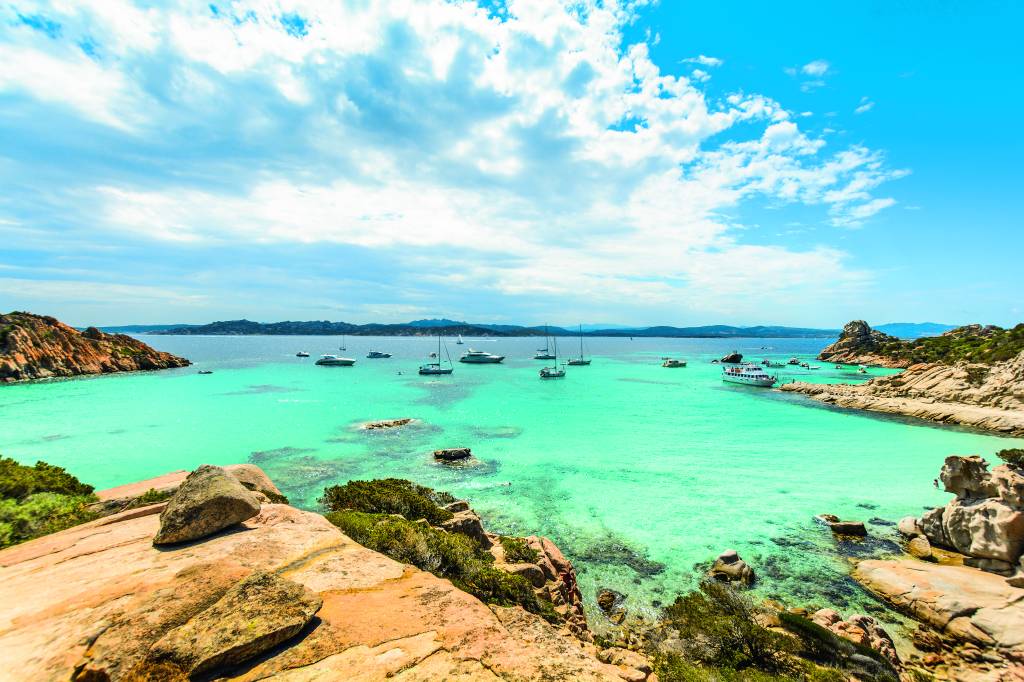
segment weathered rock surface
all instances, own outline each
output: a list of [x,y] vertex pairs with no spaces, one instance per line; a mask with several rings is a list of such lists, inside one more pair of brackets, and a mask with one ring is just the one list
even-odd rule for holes
[[887,367],[904,367],[908,366],[892,359],[879,352],[885,344],[900,341],[897,338],[873,329],[864,320],[854,320],[845,325],[837,341],[823,349],[818,356],[819,360],[830,362],[848,364],[866,364]]
[[831,609],[821,609],[810,615],[810,620],[840,636],[861,645],[867,646],[881,654],[895,666],[899,666],[900,662],[893,641],[886,631],[870,616],[859,614],[854,614],[844,621],[840,614]]
[[738,554],[735,550],[730,549],[721,553],[716,559],[709,572],[709,577],[726,582],[737,582],[750,585],[755,581],[755,574],[753,570]]
[[870,591],[898,608],[927,623],[941,633],[957,641],[969,641],[980,645],[1018,652],[1024,656],[1024,589],[1011,587],[1002,577],[967,567],[935,564],[913,560],[865,560],[858,564],[853,573],[854,578]]
[[93,327],[81,332],[51,317],[22,312],[14,312],[0,316],[0,382],[5,382],[119,372],[162,369],[187,366],[191,363],[186,359],[165,352],[157,351],[146,344],[129,336],[118,334],[106,334]]
[[231,588],[217,602],[182,625],[171,630],[152,646],[148,659],[141,665],[142,671],[154,665],[174,665],[190,676],[200,675],[247,661],[298,634],[311,620],[322,605],[322,599],[304,586],[270,572],[257,571]]
[[743,355],[735,351],[722,357],[720,360],[721,363],[734,364],[740,364],[743,360]]
[[801,393],[819,401],[845,408],[860,409],[903,415],[943,423],[956,424],[1018,436],[1024,435],[1024,351],[1010,360],[989,365],[962,363],[954,365],[934,364],[914,364],[899,374],[874,378],[862,384],[817,384],[794,382],[780,386],[781,390]]
[[[272,572],[317,594],[324,604],[314,620],[297,636],[232,670],[233,679],[245,682],[262,679],[303,680],[491,680],[614,681],[622,679],[622,668],[598,661],[594,647],[567,636],[542,619],[519,608],[489,607],[445,581],[355,544],[320,515],[277,504],[265,504],[258,515],[242,523],[240,532],[221,534],[166,552],[152,546],[151,539],[158,529],[160,504],[108,517],[0,551],[0,655],[6,680],[125,680],[161,639],[217,604],[238,582],[258,571]],[[561,576],[568,563],[557,549],[542,556],[543,566]],[[155,486],[150,482],[142,482],[143,491]],[[551,541],[535,539],[543,549]]]
[[867,531],[864,523],[860,521],[850,520],[845,521],[834,515],[830,514],[821,514],[816,517],[829,527],[834,534],[843,536],[862,537],[867,536]]
[[472,538],[481,544],[484,549],[489,549],[492,545],[492,541],[484,529],[479,515],[471,509],[466,510],[454,513],[452,518],[442,522],[439,527],[450,532],[459,533]]
[[204,464],[187,476],[170,499],[160,516],[160,527],[153,540],[154,546],[181,543],[206,537],[257,515],[260,510],[260,501],[235,478],[219,467]]

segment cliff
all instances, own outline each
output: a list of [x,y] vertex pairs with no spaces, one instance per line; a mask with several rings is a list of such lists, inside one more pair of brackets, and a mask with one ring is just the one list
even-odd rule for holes
[[51,317],[22,312],[14,312],[0,316],[0,381],[6,382],[47,378],[184,367],[190,364],[188,360],[165,352],[157,351],[139,340],[120,334],[106,334],[93,327],[81,332]]
[[838,340],[821,351],[817,359],[829,362],[848,364],[866,364],[889,367],[905,367],[909,365],[887,355],[884,349],[900,342],[898,338],[873,329],[864,320],[854,320],[845,325]]
[[[178,489],[170,501],[121,511],[95,521],[0,551],[0,655],[8,680],[183,680],[187,678],[403,680],[644,680],[651,667],[635,654],[629,665],[538,616],[516,606],[487,605],[448,581],[359,545],[321,515],[267,501],[278,493],[258,468],[248,465],[227,470],[204,466],[187,477],[181,472],[97,494],[104,503],[128,499],[144,491]],[[253,503],[242,522],[215,530],[205,524],[199,537],[176,544],[153,544],[177,519],[190,534],[206,512],[214,523]],[[197,485],[204,476],[221,479],[213,500]],[[541,559],[560,559],[560,553],[552,549]],[[227,484],[228,475],[242,483]]]
[[1024,435],[1024,350],[1011,359],[990,364],[962,362],[951,365],[936,363],[913,364],[900,374],[874,378],[861,385],[818,384],[797,382],[781,385],[780,390],[802,393],[822,402],[842,407],[898,414],[939,422],[973,427],[1018,436]]

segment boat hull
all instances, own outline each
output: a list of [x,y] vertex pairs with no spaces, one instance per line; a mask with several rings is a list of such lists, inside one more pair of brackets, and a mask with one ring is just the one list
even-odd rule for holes
[[421,375],[449,375],[453,373],[453,368],[420,368],[418,373]]
[[556,359],[556,356],[550,354],[540,353],[533,356],[533,359],[538,360],[552,360]]
[[319,360],[314,364],[321,366],[342,366],[347,367],[355,365],[355,360]]
[[500,363],[505,359],[504,356],[493,356],[491,357],[462,357],[458,360],[463,363],[472,364],[496,364]]
[[589,366],[592,362],[589,360],[574,359],[567,362],[568,366]]

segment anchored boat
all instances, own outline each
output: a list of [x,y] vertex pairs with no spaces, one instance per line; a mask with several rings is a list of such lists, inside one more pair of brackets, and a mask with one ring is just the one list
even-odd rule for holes
[[355,360],[350,358],[346,358],[331,354],[323,354],[315,363],[316,365],[329,366],[351,366],[355,364]]
[[444,348],[445,354],[448,358],[448,366],[444,367],[441,363],[441,350],[442,342],[440,334],[438,337],[438,351],[436,353],[431,353],[431,357],[436,359],[436,362],[426,363],[420,366],[418,372],[421,375],[448,375],[453,373],[453,368],[450,357],[448,354],[446,344]]
[[485,351],[479,351],[470,349],[459,358],[459,362],[470,364],[492,364],[501,363],[506,357],[489,353]]
[[372,359],[391,358],[393,354],[372,350],[370,350],[366,357]]
[[552,353],[550,339],[547,325],[545,325],[545,347],[542,349],[538,349],[536,354],[534,355],[534,359],[539,360],[552,360],[556,359],[556,355]]
[[723,381],[754,386],[771,387],[778,381],[778,377],[774,375],[769,375],[762,367],[755,363],[745,363],[740,365],[723,367],[722,376]]
[[567,363],[569,366],[589,366],[591,363],[591,359],[585,358],[584,353],[583,342],[582,325],[580,325],[579,337],[580,341],[580,353],[579,357],[570,358]]
[[663,358],[662,367],[671,368],[678,368],[687,366],[687,361],[683,359]]

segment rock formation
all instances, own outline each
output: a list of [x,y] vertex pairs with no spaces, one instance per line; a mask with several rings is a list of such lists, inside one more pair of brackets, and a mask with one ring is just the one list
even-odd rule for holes
[[894,643],[886,631],[870,616],[859,614],[854,614],[844,621],[840,614],[831,609],[821,609],[810,615],[810,620],[840,636],[861,645],[866,646],[880,653],[895,666],[899,666],[900,662]]
[[863,384],[816,384],[797,382],[782,385],[780,390],[799,392],[820,401],[837,406],[898,414],[939,422],[964,425],[1019,436],[1024,435],[1024,351],[1011,359],[993,364],[961,363],[953,365],[935,364],[915,364],[899,374],[874,378]]
[[471,449],[467,447],[463,447],[459,448],[448,448],[436,450],[432,453],[436,460],[447,462],[456,461],[467,459],[472,455]]
[[160,516],[160,527],[153,540],[154,545],[175,544],[203,538],[253,517],[260,512],[260,501],[235,478],[219,467],[203,465],[187,476],[172,496]]
[[750,586],[755,580],[755,574],[753,570],[739,555],[735,550],[729,549],[721,553],[716,559],[709,572],[709,577],[726,582],[737,582]]
[[899,343],[899,339],[873,329],[864,320],[854,320],[845,325],[837,341],[823,349],[818,356],[819,360],[830,362],[848,364],[863,364],[887,367],[908,367],[909,363],[892,359],[881,351],[886,344]]
[[832,514],[822,514],[815,517],[829,527],[832,532],[837,535],[842,536],[863,537],[867,536],[867,531],[863,522],[852,520],[843,521],[838,517]]
[[743,355],[738,352],[734,351],[724,356],[720,360],[721,363],[733,364],[737,364],[742,363],[743,359]]
[[[322,516],[280,504],[263,504],[258,515],[241,523],[241,532],[215,534],[190,544],[156,549],[152,543],[164,502],[113,515],[0,551],[0,605],[0,655],[6,680],[70,680],[185,679],[186,673],[229,675],[234,679],[483,680],[619,681],[648,679],[651,665],[640,655],[598,649],[519,607],[488,606],[445,580],[357,545]],[[558,609],[585,622],[572,566],[548,539],[527,538],[538,553],[537,565]],[[159,479],[138,483],[137,490],[158,489],[162,484]],[[501,543],[493,543],[497,562]]]
[[187,366],[191,363],[183,358],[155,350],[143,342],[126,335],[104,333],[93,327],[81,332],[51,317],[22,312],[13,312],[0,317],[0,382],[143,370],[153,370]]

